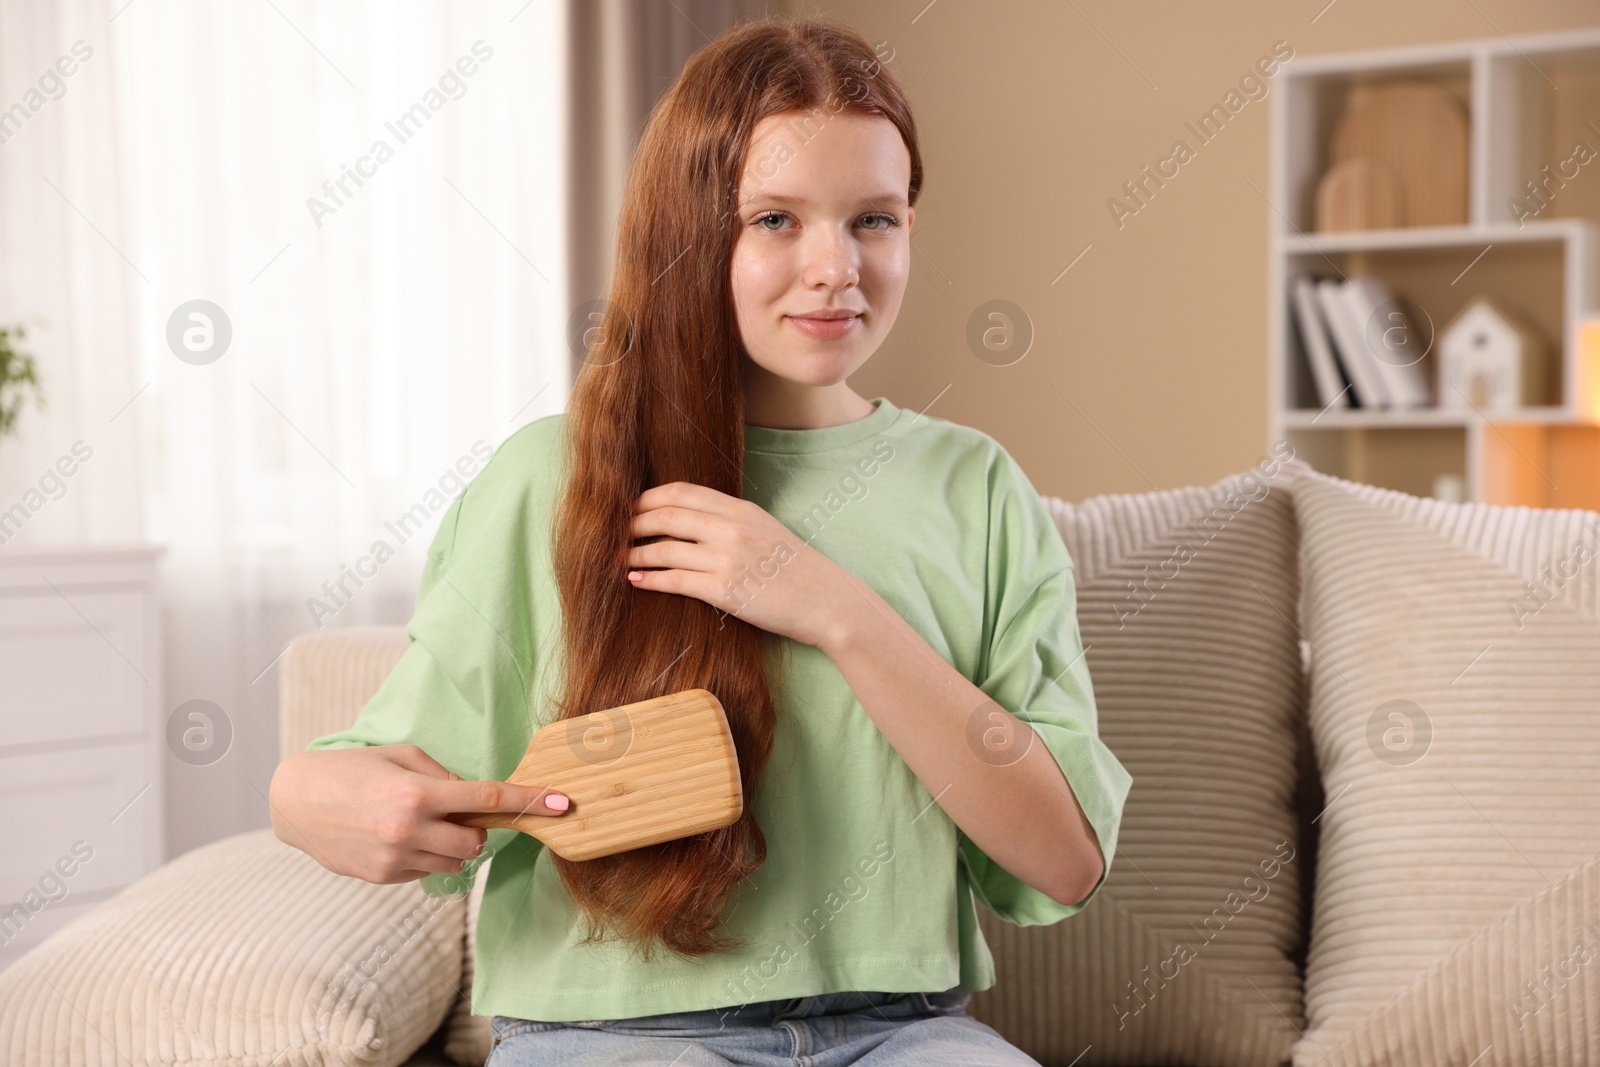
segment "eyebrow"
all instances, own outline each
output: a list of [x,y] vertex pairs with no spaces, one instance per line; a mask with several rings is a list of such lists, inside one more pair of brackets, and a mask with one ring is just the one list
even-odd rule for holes
[[[792,205],[803,205],[809,202],[807,198],[767,193],[757,193],[742,201],[740,207],[746,207],[757,202],[769,202]],[[861,203],[871,207],[881,204],[902,207],[909,207],[908,199],[902,194],[891,192],[885,192],[872,197],[864,198]]]

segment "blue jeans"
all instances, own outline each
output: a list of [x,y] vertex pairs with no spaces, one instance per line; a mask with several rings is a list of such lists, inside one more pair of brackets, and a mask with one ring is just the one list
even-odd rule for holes
[[915,1065],[919,1067],[990,1065],[997,1067],[1040,1067],[1036,1061],[1005,1041],[995,1030],[965,1014],[970,995],[958,988],[936,993],[846,992],[752,1003],[737,1007],[654,1015],[618,1020],[541,1022],[494,1015],[490,1021],[493,1043],[486,1067],[540,1067],[558,1064],[579,1067],[619,1064],[689,1067],[734,1064],[750,1067],[792,1067],[803,1058],[807,1067]]

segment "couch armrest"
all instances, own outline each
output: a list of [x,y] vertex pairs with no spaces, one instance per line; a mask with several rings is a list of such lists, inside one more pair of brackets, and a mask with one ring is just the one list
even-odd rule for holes
[[280,759],[305,748],[314,739],[349,728],[411,644],[403,626],[354,626],[301,635],[291,641],[279,663],[280,707]]

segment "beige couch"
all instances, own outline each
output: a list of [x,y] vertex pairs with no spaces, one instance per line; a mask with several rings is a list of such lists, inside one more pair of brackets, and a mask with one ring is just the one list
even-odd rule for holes
[[[1044,1064],[1254,1067],[1452,1063],[1569,1065],[1600,1063],[1600,950],[1600,875],[1600,580],[1576,545],[1600,545],[1600,515],[1443,504],[1329,478],[1296,463],[1267,462],[1213,486],[1047,503],[1074,560],[1079,618],[1094,680],[1100,733],[1134,776],[1117,852],[1103,890],[1085,911],[1051,927],[1013,927],[979,911],[998,977],[969,1009]],[[380,887],[335,875],[261,829],[180,856],[45,942],[0,976],[0,1063],[316,1065],[481,1063],[488,1050],[487,1022],[466,1013],[475,898],[425,898],[416,884]],[[350,724],[407,646],[402,627],[340,629],[295,640],[280,663],[282,751]],[[1506,613],[1548,559],[1573,573],[1555,595]]]

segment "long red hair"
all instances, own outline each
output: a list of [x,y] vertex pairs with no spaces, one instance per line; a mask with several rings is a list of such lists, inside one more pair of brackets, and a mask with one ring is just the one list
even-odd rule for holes
[[885,117],[899,129],[912,159],[908,200],[916,203],[922,177],[916,130],[907,100],[868,41],[851,29],[823,20],[778,17],[742,23],[698,50],[654,109],[634,155],[621,207],[611,287],[599,328],[585,353],[566,412],[566,473],[554,521],[553,562],[563,615],[564,692],[554,703],[562,719],[695,687],[711,690],[725,707],[739,757],[746,810],[728,827],[588,861],[552,860],[587,924],[586,944],[613,933],[642,947],[647,961],[656,942],[685,957],[723,951],[742,943],[716,930],[735,888],[764,863],[767,845],[750,806],[773,744],[781,639],[693,597],[633,588],[625,577],[634,501],[647,487],[684,480],[742,497],[744,450],[743,352],[730,285],[730,261],[740,228],[736,199],[753,129],[764,117],[800,111],[818,122],[843,109]]

